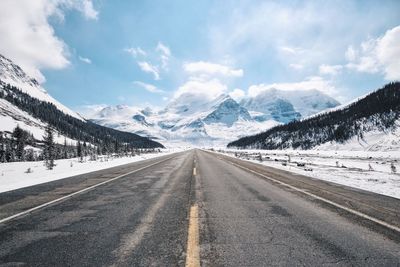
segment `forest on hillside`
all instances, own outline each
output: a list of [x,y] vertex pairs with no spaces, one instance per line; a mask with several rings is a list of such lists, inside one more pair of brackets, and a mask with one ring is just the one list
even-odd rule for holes
[[294,148],[309,149],[321,144],[334,141],[339,143],[343,143],[355,136],[362,139],[364,134],[372,130],[386,131],[390,131],[397,127],[396,122],[399,118],[400,114],[400,82],[394,82],[386,85],[382,88],[375,91],[363,98],[345,107],[345,108],[324,113],[299,121],[294,121],[287,124],[277,126],[258,134],[241,138],[228,144],[228,147],[265,149],[285,149]]
[[[65,145],[55,145],[55,149],[58,150],[57,158],[63,158],[77,155],[79,147],[83,150],[85,154],[89,154],[89,151],[98,154],[104,154],[117,153],[131,151],[137,151],[140,149],[146,149],[163,148],[162,144],[141,136],[132,133],[124,132],[98,125],[92,122],[78,119],[64,113],[58,109],[54,104],[38,100],[23,92],[16,87],[4,83],[0,89],[0,98],[5,100],[43,122],[44,128],[49,126],[52,132],[57,133],[78,141],[76,144],[69,144],[65,141]],[[36,140],[32,134],[18,127],[11,132],[0,132],[0,157],[2,161],[12,161],[26,159],[31,159],[31,153],[23,156],[20,155],[26,146],[42,149],[45,140]]]

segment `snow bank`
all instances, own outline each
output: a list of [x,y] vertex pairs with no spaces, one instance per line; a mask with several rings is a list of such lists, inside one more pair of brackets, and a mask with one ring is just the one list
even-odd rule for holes
[[[78,158],[60,160],[56,160],[56,167],[52,170],[47,170],[42,161],[32,162],[23,162],[1,163],[0,166],[0,192],[5,192],[25,187],[48,182],[64,178],[86,173],[109,168],[121,165],[170,154],[182,151],[181,149],[165,149],[160,153],[154,153],[142,154],[138,156],[131,157],[111,158],[107,161],[103,160],[79,162]],[[30,167],[31,173],[26,173]]]
[[[296,173],[314,178],[332,182],[400,199],[400,151],[392,151],[388,152],[376,151],[325,151],[311,150],[307,151],[287,150],[280,151],[270,150],[244,150],[222,149],[218,152],[235,158],[235,153],[248,153],[243,159],[256,163]],[[256,159],[257,153],[261,153],[263,160],[262,162]],[[392,164],[396,167],[398,173],[392,173]]]

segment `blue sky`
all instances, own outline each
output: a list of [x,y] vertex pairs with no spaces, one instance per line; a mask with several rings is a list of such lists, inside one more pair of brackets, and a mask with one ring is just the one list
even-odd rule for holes
[[[237,100],[247,95],[252,96],[265,89],[273,87],[291,91],[301,89],[319,89],[344,102],[373,90],[390,81],[400,79],[400,1],[207,1],[124,1],[90,0],[19,1],[5,0],[0,3],[4,14],[0,14],[0,33],[11,41],[0,44],[0,53],[13,59],[41,81],[50,94],[71,108],[79,110],[85,106],[125,104],[129,105],[162,107],[182,92],[208,91],[211,96],[221,93],[231,93]],[[15,22],[12,27],[6,27],[9,21]]]

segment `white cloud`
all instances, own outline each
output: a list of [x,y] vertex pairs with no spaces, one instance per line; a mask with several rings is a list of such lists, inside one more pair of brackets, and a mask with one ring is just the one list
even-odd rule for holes
[[[254,66],[263,68],[275,63],[277,72],[281,72],[280,66],[287,66],[291,63],[301,63],[306,71],[316,68],[322,63],[327,63],[335,62],[342,56],[348,45],[363,39],[366,33],[375,34],[394,22],[398,21],[398,4],[395,0],[383,5],[378,1],[371,1],[363,4],[375,12],[364,12],[359,1],[345,1],[340,5],[335,1],[296,1],[296,4],[289,4],[285,1],[258,1],[256,5],[249,5],[247,1],[228,1],[229,3],[221,6],[225,9],[228,4],[230,12],[227,16],[214,18],[217,22],[209,26],[210,51],[214,58],[221,57],[226,54],[234,55],[236,61],[242,66]],[[265,63],[260,63],[261,59],[269,59]],[[377,21],[376,17],[386,18]],[[220,14],[222,10],[218,10],[215,14]]]
[[[148,61],[137,61],[140,68],[144,71],[153,74],[155,80],[160,80],[160,72],[163,70],[168,72],[168,66],[171,55],[171,52],[169,48],[161,42],[159,42],[154,50],[157,53],[146,51],[140,47],[133,47],[125,48],[124,51],[130,54],[135,58],[142,57],[146,57]],[[150,61],[155,62],[157,63],[150,63]]]
[[243,76],[243,69],[235,69],[225,65],[202,61],[198,61],[196,62],[188,62],[183,64],[183,70],[190,75],[188,81],[177,89],[174,95],[175,98],[185,95],[189,102],[195,101],[200,102],[208,101],[214,99],[222,94],[230,94],[233,98],[237,99],[244,96],[245,94],[242,90],[236,89],[229,93],[228,90],[228,87],[221,79],[232,77],[239,77]]
[[229,94],[234,100],[238,101],[244,98],[246,94],[245,93],[243,90],[237,88],[235,89],[231,92]]
[[358,62],[351,62],[346,65],[347,68],[358,71],[358,72],[371,73],[375,73],[379,72],[379,63],[376,58],[375,56],[362,56],[356,61]]
[[334,76],[340,73],[343,68],[343,66],[341,65],[329,65],[323,64],[319,66],[319,73],[322,74],[326,74]]
[[85,105],[77,107],[77,112],[82,115],[86,118],[91,118],[100,111],[105,108],[109,106],[105,104],[94,104],[92,105]]
[[378,60],[376,56],[376,48],[378,43],[378,39],[370,39],[360,44],[360,49],[356,49],[352,46],[349,46],[345,54],[345,58],[349,61],[346,66],[348,68],[360,72],[371,73],[375,73],[379,72],[379,64]]
[[171,57],[171,53],[169,47],[168,47],[162,43],[160,42],[158,42],[158,44],[156,48],[156,51],[160,52],[165,55],[169,57],[170,55]]
[[297,70],[301,70],[305,67],[301,64],[297,64],[293,63],[288,66],[291,68]]
[[382,65],[383,70],[385,74],[385,78],[388,80],[400,80],[400,26],[399,26],[387,31],[383,37],[379,41],[377,49],[377,56],[379,61]]
[[83,62],[89,64],[93,63],[92,62],[89,58],[79,56],[78,59]]
[[14,61],[19,65],[30,75],[35,78],[40,82],[44,82],[45,78],[40,70],[43,69],[62,69],[69,65],[67,45],[60,38],[55,35],[54,29],[49,22],[49,17],[55,17],[61,20],[64,20],[64,13],[66,9],[75,9],[79,11],[88,19],[96,17],[93,12],[94,10],[91,1],[63,0],[54,1],[46,0],[30,1],[32,0],[2,0],[0,3],[0,35],[2,38],[0,44],[0,53]]
[[174,95],[174,99],[184,94],[198,95],[202,101],[206,100],[210,100],[215,98],[224,93],[227,93],[227,86],[223,84],[217,79],[210,80],[190,80],[178,88]]
[[217,75],[236,77],[242,77],[243,75],[243,70],[241,69],[234,69],[230,67],[227,66],[214,63],[201,61],[196,62],[184,63],[183,68],[186,72],[196,74]]
[[144,61],[139,61],[141,62],[137,62],[142,71],[153,74],[155,80],[160,80],[160,76],[159,72],[158,67],[153,65],[148,62]]
[[82,3],[82,8],[81,10],[84,14],[86,18],[91,19],[97,19],[98,17],[98,13],[94,8],[92,2],[89,0],[84,0],[80,3]]
[[321,77],[317,76],[312,76],[314,77],[309,77],[303,81],[290,83],[284,83],[262,84],[254,85],[250,86],[248,90],[248,94],[250,97],[254,97],[263,92],[274,88],[276,89],[288,91],[305,90],[311,90],[315,89],[331,95],[335,94],[337,91],[330,81],[328,81]]
[[156,48],[156,51],[160,53],[161,67],[166,70],[168,70],[168,66],[170,55],[171,57],[171,53],[170,48],[163,44],[164,43],[159,42]]
[[146,83],[138,81],[136,81],[133,83],[139,86],[152,93],[163,93],[164,91],[151,84]]
[[345,56],[348,61],[347,68],[361,72],[372,73],[376,73],[380,72],[384,74],[386,80],[400,80],[400,26],[398,26],[389,30],[381,37],[375,39],[371,38],[366,41],[361,43],[359,49],[355,49],[351,46],[348,47]]
[[282,46],[280,46],[279,49],[283,52],[289,54],[295,55],[296,54],[300,54],[304,52],[304,50],[298,47]]
[[345,53],[345,58],[349,61],[355,61],[358,56],[357,54],[357,50],[355,50],[353,46],[350,45],[347,49]]
[[129,47],[131,48],[125,48],[124,51],[130,54],[134,57],[136,58],[137,57],[140,55],[141,56],[146,56],[147,54],[144,50],[139,47],[135,48],[133,47]]

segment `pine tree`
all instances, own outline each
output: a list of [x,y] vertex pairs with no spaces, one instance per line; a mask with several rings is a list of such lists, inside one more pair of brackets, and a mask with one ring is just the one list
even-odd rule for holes
[[80,157],[80,161],[83,162],[82,146],[80,142],[81,141],[78,141],[77,146],[77,155],[79,159]]
[[44,158],[47,169],[51,170],[53,169],[55,165],[54,161],[55,157],[55,148],[53,132],[52,128],[48,125],[45,130],[45,136],[43,137],[44,143]]
[[117,154],[119,153],[119,144],[117,139],[115,139],[114,146],[114,153]]
[[25,160],[28,161],[35,161],[35,157],[34,150],[30,148],[31,149],[27,149],[25,155],[26,153],[25,157]]
[[17,125],[15,129],[14,128],[13,133],[12,135],[15,140],[15,148],[14,146],[15,151],[15,155],[17,160],[22,161],[24,160],[25,153],[24,149],[26,142],[28,134]]
[[0,134],[0,162],[4,163],[5,161],[6,163],[6,153],[5,149],[6,143],[5,143],[6,141],[4,137],[2,131]]
[[15,160],[15,152],[13,148],[12,150],[12,146],[11,141],[6,139],[5,146],[5,162],[14,162]]
[[87,146],[86,142],[84,142],[82,148],[82,153],[85,157],[86,156],[88,155],[87,150]]
[[65,159],[69,158],[68,148],[66,138],[64,138],[63,151],[63,158]]

